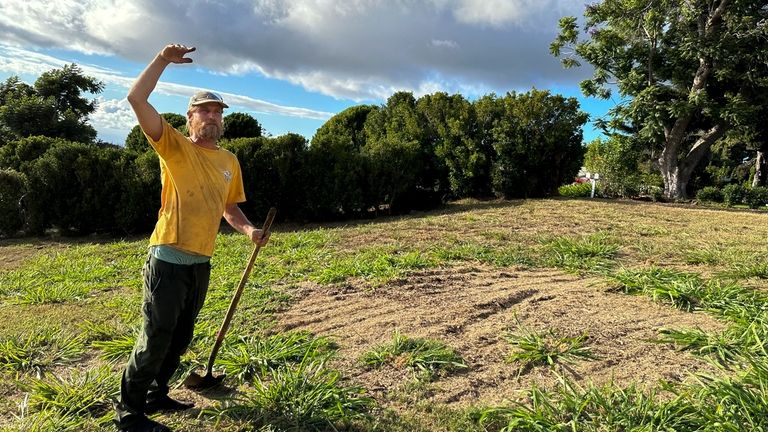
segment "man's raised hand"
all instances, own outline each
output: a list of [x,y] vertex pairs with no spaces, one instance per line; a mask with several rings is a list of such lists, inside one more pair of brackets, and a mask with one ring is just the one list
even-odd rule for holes
[[160,57],[167,61],[171,63],[191,63],[193,60],[190,58],[184,56],[189,53],[194,51],[197,49],[194,47],[188,47],[184,45],[178,44],[170,44],[165,46],[160,53]]

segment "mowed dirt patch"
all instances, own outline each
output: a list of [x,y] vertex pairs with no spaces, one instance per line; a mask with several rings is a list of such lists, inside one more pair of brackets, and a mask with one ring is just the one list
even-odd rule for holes
[[554,330],[562,336],[588,335],[587,344],[599,359],[574,363],[559,371],[580,383],[604,384],[612,381],[622,386],[634,383],[644,387],[655,386],[659,380],[681,381],[698,371],[711,371],[704,361],[669,345],[653,343],[660,328],[699,328],[706,331],[721,330],[726,326],[709,315],[683,312],[645,298],[613,292],[599,279],[579,276],[548,269],[502,269],[475,265],[425,270],[372,289],[363,282],[332,286],[307,285],[295,294],[296,302],[279,316],[278,330],[307,330],[317,335],[331,337],[340,345],[339,357],[333,364],[355,383],[366,387],[376,399],[386,399],[387,393],[401,388],[414,376],[410,371],[391,366],[372,371],[361,365],[359,359],[366,352],[379,345],[389,343],[395,330],[407,336],[440,340],[456,350],[467,361],[468,369],[437,380],[429,398],[434,402],[453,406],[478,405],[495,405],[522,398],[533,385],[551,389],[557,381],[550,367],[536,367],[519,374],[519,365],[504,361],[511,347],[504,337],[507,332],[519,332],[520,326],[532,331]]

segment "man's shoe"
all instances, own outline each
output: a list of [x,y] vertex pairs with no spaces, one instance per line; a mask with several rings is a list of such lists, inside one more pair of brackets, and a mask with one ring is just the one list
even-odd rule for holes
[[193,403],[187,403],[178,401],[166,396],[162,397],[162,398],[148,402],[145,407],[144,411],[147,415],[159,412],[177,412],[187,410],[195,406]]
[[138,422],[138,423],[127,428],[120,429],[119,432],[172,432],[172,430],[166,426],[162,424],[152,420],[145,418]]

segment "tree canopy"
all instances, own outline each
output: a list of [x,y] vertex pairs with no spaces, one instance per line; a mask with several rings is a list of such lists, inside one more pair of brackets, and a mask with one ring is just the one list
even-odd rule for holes
[[693,171],[708,153],[714,143],[734,128],[751,128],[765,119],[759,120],[759,108],[765,105],[768,88],[768,7],[764,0],[710,0],[688,1],[656,0],[639,2],[634,0],[606,0],[586,6],[584,26],[588,38],[580,40],[580,26],[574,16],[560,20],[561,32],[550,47],[554,56],[562,56],[565,67],[579,66],[578,57],[595,67],[593,76],[580,84],[584,95],[608,98],[615,89],[624,101],[611,110],[612,118],[603,124],[611,132],[633,134],[646,143],[662,174],[665,196],[675,199],[685,198],[687,185]]
[[262,136],[263,130],[261,125],[256,118],[246,113],[238,112],[234,112],[225,116],[223,120],[223,126],[224,130],[223,134],[223,138],[231,139],[236,138],[252,138]]
[[60,69],[56,69],[43,73],[32,86],[22,82],[15,76],[8,78],[0,87],[0,139],[5,142],[15,139],[38,135],[61,138],[79,142],[94,142],[97,132],[88,122],[88,116],[96,110],[96,101],[85,98],[84,93],[97,94],[103,91],[104,84],[92,77],[86,76],[76,64],[69,64]]

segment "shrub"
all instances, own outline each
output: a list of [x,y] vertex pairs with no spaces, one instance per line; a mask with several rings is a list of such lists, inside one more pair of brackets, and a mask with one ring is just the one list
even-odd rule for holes
[[573,198],[578,197],[590,197],[592,192],[592,186],[591,182],[584,182],[580,183],[575,183],[561,186],[557,189],[560,196]]
[[119,181],[120,188],[119,193],[119,201],[114,213],[115,223],[114,229],[119,232],[136,233],[150,231],[154,225],[157,217],[157,211],[160,205],[160,194],[161,186],[159,162],[157,154],[153,150],[137,154],[133,151],[123,150],[120,155],[114,167],[114,171]]
[[581,128],[587,119],[587,115],[580,111],[577,99],[551,95],[548,91],[534,90],[524,94],[508,94],[502,101],[505,115],[492,126],[493,145],[496,155],[491,171],[492,188],[495,194],[507,198],[540,197],[555,192],[558,186],[575,176],[582,163],[584,153]]
[[719,188],[712,186],[708,186],[699,190],[696,194],[697,200],[704,202],[723,202],[723,192]]
[[746,193],[747,191],[745,187],[739,184],[729,184],[724,187],[722,191],[723,193],[723,201],[727,206],[731,206],[743,203],[745,199]]
[[349,108],[334,116],[319,128],[313,138],[308,153],[304,176],[312,181],[305,184],[306,200],[304,204],[304,217],[316,219],[329,219],[363,214],[374,204],[368,189],[368,161],[361,153],[361,149],[365,144],[364,124],[368,114],[376,107],[365,105]]
[[222,146],[236,155],[240,163],[247,200],[241,206],[246,215],[257,220],[263,217],[271,206],[279,208],[278,218],[292,218],[297,214],[304,198],[303,187],[307,182],[303,180],[302,174],[308,151],[306,139],[298,134],[287,134],[274,138],[263,137],[243,138],[222,141]]
[[57,144],[31,163],[27,175],[29,180],[28,221],[31,231],[39,233],[52,226],[61,228],[64,232],[87,233],[99,230],[114,229],[116,209],[120,200],[121,180],[115,169],[124,150],[114,148],[71,142]]
[[26,193],[27,189],[27,180],[25,175],[16,171],[8,169],[0,169],[0,235],[10,236],[22,228],[23,224],[20,202]]
[[764,207],[768,202],[768,187],[758,186],[750,189],[747,189],[744,197],[744,201],[750,208],[755,209],[760,207]]

